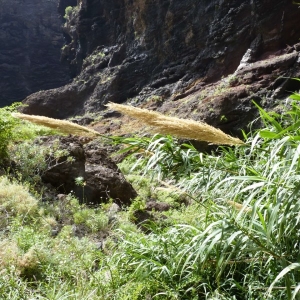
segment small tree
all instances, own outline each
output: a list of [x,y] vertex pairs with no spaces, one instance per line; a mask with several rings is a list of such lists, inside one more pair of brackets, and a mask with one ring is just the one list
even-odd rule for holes
[[67,20],[68,19],[69,19],[73,11],[73,7],[72,6],[68,6],[67,8],[66,6],[64,18]]

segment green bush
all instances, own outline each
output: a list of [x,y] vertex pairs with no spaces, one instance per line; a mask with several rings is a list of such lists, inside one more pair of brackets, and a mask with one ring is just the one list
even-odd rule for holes
[[7,157],[7,149],[8,145],[11,141],[13,138],[14,134],[14,130],[19,123],[19,120],[13,117],[12,118],[11,112],[14,111],[17,105],[13,105],[15,106],[0,108],[0,161]]
[[[43,146],[36,141],[28,140],[21,143],[16,143],[10,147],[9,158],[16,164],[18,172],[18,179],[29,182],[30,184],[34,185],[41,182],[41,176],[48,170],[55,166],[58,166],[62,164],[66,161],[73,161],[73,157],[69,156],[69,151],[60,149],[58,142],[53,143],[52,147]],[[66,160],[61,160],[61,158],[66,158]]]
[[76,8],[77,7],[68,6],[67,8],[66,6],[65,12],[64,19],[68,20],[71,16],[71,15]]
[[84,225],[92,232],[98,232],[105,229],[107,227],[108,223],[108,218],[105,214],[105,213],[100,210],[91,209],[87,208],[83,208],[74,213],[74,223],[79,225],[80,224]]
[[0,163],[4,159],[8,157],[8,148],[9,144],[16,141],[20,141],[28,139],[33,139],[40,135],[52,135],[57,133],[53,130],[45,127],[32,124],[28,122],[21,121],[17,118],[13,117],[12,114],[20,105],[20,103],[16,103],[8,107],[0,108]]

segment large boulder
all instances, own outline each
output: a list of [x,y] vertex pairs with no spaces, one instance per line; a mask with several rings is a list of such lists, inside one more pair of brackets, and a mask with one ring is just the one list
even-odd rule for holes
[[86,156],[85,169],[85,181],[86,179],[85,194],[88,199],[104,199],[113,198],[115,202],[123,204],[130,204],[132,198],[136,197],[137,195],[132,186],[126,180],[115,163],[109,158],[106,149],[94,143],[91,143],[84,146]]
[[42,179],[45,183],[49,183],[56,188],[61,193],[72,193],[83,202],[89,204],[97,204],[108,201],[109,198],[113,198],[115,202],[121,205],[127,205],[131,203],[131,199],[135,198],[137,195],[131,184],[127,182],[125,178],[117,166],[108,156],[106,150],[96,143],[88,144],[84,146],[78,137],[70,136],[66,137],[47,137],[42,139],[43,146],[54,147],[68,151],[70,156],[74,159],[68,161],[68,156],[64,156],[57,161],[43,174]]

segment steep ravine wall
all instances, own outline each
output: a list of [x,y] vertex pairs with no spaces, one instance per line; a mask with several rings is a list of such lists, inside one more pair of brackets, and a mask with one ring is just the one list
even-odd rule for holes
[[[230,1],[216,0],[98,0],[78,0],[71,13],[63,29],[67,42],[62,53],[63,60],[68,62],[74,81],[64,87],[31,95],[25,101],[29,106],[24,112],[35,114],[42,114],[58,118],[102,110],[107,102],[123,102],[130,99],[136,104],[144,103],[154,95],[164,102],[162,110],[167,111],[170,106],[173,110],[180,106],[178,101],[194,93],[201,92],[205,87],[236,71],[247,51],[246,59],[248,64],[286,54],[289,46],[294,51],[293,45],[299,42],[300,34],[300,9],[290,0],[268,0],[264,1],[252,0],[234,0]],[[272,81],[278,76],[296,75],[294,65],[297,61],[297,56],[282,72],[275,72]],[[194,114],[192,118],[199,119],[206,108],[197,110],[195,102],[203,100],[206,95],[193,99]],[[60,0],[60,14],[69,5],[68,0]],[[232,99],[226,103],[238,107],[241,103]],[[191,115],[188,110],[182,111],[177,110],[177,113]],[[271,71],[265,70],[270,75],[277,68],[273,66]],[[235,115],[248,111],[235,111]],[[270,84],[270,80],[265,83]]]
[[37,91],[58,87],[68,83],[70,78],[68,67],[60,63],[60,52],[64,42],[64,38],[61,30],[62,20],[57,11],[58,0],[0,0],[0,103],[0,107],[11,103],[15,101],[20,101],[30,94]]

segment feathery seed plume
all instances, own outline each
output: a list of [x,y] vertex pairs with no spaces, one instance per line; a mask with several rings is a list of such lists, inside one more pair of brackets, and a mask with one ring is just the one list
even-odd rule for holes
[[227,203],[237,210],[239,211],[244,210],[246,212],[251,212],[252,210],[252,208],[244,206],[242,204],[229,200],[228,199]]
[[220,130],[213,127],[203,122],[199,122],[192,120],[166,116],[162,114],[144,109],[138,108],[132,106],[124,105],[114,103],[110,103],[106,106],[110,109],[115,110],[140,120],[146,124],[151,126],[155,128],[157,132],[164,134],[168,134],[176,136],[182,138],[204,141],[214,144],[219,145],[242,145],[245,143],[237,138],[232,137],[226,134]]
[[61,120],[55,119],[42,116],[30,115],[19,113],[13,113],[12,115],[17,118],[25,120],[33,123],[51,128],[52,128],[66,134],[71,134],[80,136],[84,136],[92,138],[96,138],[98,136],[102,136],[98,132],[86,127],[70,122],[71,121]]

